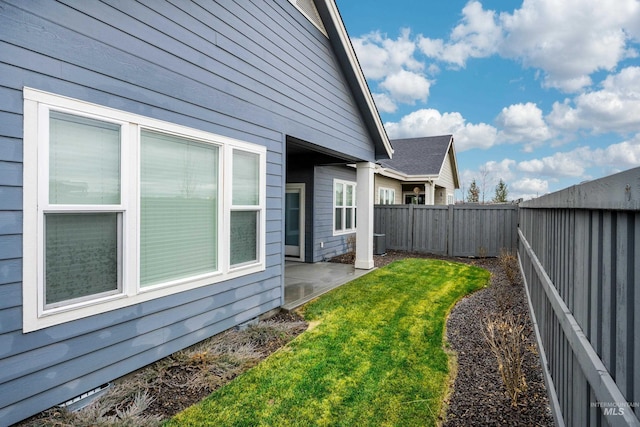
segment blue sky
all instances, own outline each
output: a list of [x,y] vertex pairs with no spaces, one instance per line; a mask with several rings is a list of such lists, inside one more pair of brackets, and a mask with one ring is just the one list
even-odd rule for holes
[[[390,138],[418,137],[450,133],[454,135],[462,184],[466,190],[473,178],[480,183],[484,174],[487,200],[493,196],[495,184],[501,178],[509,185],[510,198],[531,198],[585,181],[640,166],[640,0],[488,0],[482,1],[336,0],[338,6]],[[455,197],[463,197],[460,189]]]

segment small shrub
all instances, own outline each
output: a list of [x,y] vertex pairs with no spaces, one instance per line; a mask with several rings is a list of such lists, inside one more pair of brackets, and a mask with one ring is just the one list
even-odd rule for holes
[[356,237],[354,233],[346,238],[346,243],[347,251],[350,253],[354,253],[356,249]]
[[526,382],[522,368],[525,347],[524,330],[524,324],[520,322],[520,317],[515,317],[509,313],[501,317],[487,319],[482,331],[490,347],[498,362],[498,369],[506,389],[508,395],[511,399],[511,406],[517,406],[518,396],[526,390]]
[[487,248],[481,246],[477,248],[477,253],[479,258],[486,258],[488,253],[488,252]]
[[501,266],[504,271],[507,278],[512,285],[516,284],[518,280],[518,262],[516,254],[512,251],[506,249],[502,249],[499,257],[499,261]]

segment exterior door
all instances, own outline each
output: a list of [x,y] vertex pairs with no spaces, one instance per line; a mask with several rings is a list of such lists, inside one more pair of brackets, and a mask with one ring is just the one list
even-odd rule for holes
[[304,184],[287,184],[285,198],[285,256],[298,259],[304,262],[304,207],[305,201],[304,188]]

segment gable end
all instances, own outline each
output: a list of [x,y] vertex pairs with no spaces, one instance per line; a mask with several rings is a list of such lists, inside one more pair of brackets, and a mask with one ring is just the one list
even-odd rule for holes
[[297,9],[301,11],[304,16],[326,36],[328,37],[328,35],[321,18],[314,4],[313,0],[289,0]]

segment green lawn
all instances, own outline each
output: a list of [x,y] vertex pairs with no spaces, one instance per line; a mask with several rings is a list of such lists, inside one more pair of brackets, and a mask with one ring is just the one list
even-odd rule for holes
[[196,405],[175,416],[167,425],[194,426],[208,425],[217,426],[426,426],[436,424],[449,381],[448,357],[443,347],[443,335],[446,316],[456,301],[466,294],[486,286],[489,276],[487,271],[472,266],[444,261],[421,259],[405,259],[376,270],[308,304],[304,309],[304,315],[311,327],[284,348]]

